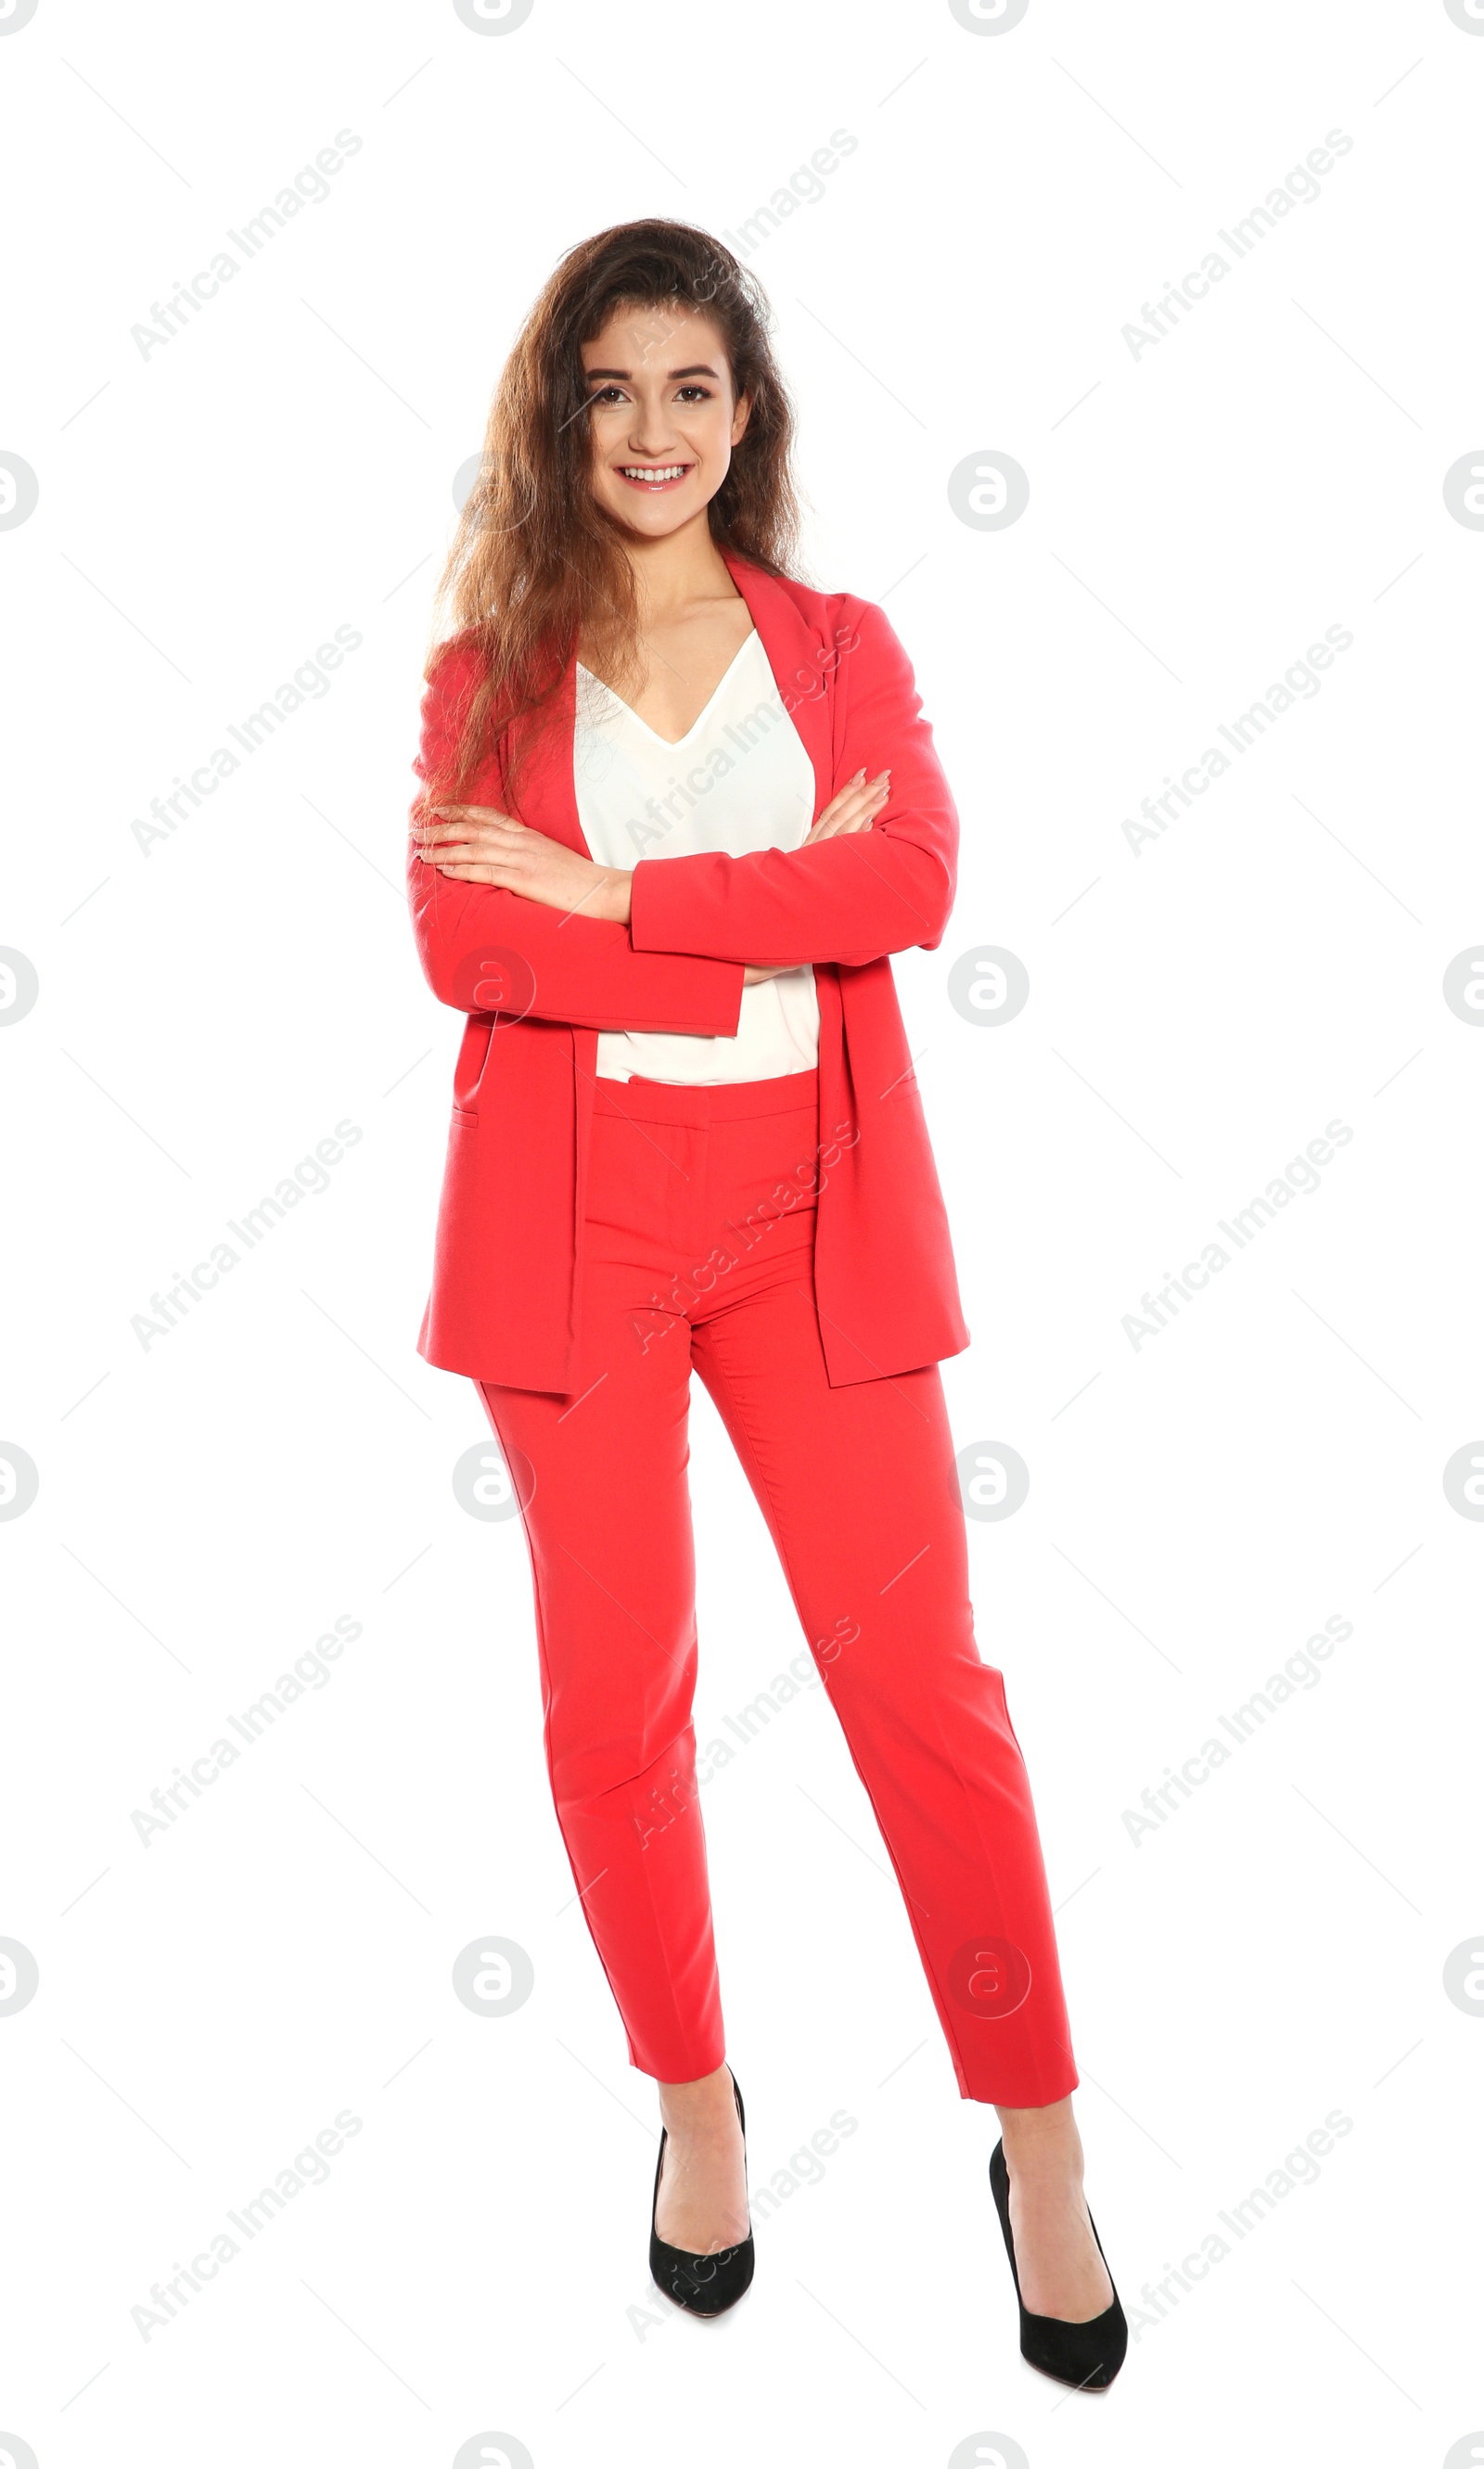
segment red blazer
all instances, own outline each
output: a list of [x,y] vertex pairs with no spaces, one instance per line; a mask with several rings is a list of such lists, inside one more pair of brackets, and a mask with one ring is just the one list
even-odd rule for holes
[[[408,889],[422,968],[439,1000],[470,1015],[457,1060],[432,1282],[418,1350],[430,1364],[494,1383],[566,1394],[573,1387],[580,1309],[579,1262],[598,1029],[736,1034],[745,963],[813,964],[819,1000],[820,1155],[815,1255],[816,1293],[827,1373],[832,1386],[904,1372],[959,1352],[968,1344],[944,1210],[888,954],[940,943],[954,900],[958,819],[905,654],[881,609],[847,593],[823,594],[724,553],[817,776],[816,818],[859,767],[892,770],[891,799],[871,828],[796,850],[642,859],[634,869],[630,926],[569,915],[499,888],[451,881],[409,848]],[[571,762],[575,663],[561,684],[562,726],[534,750],[516,802],[505,786],[509,750],[504,740],[470,786],[467,802],[493,805],[589,856],[578,817]],[[448,748],[476,677],[477,651],[457,639],[441,656],[424,694],[418,774],[426,779]]]

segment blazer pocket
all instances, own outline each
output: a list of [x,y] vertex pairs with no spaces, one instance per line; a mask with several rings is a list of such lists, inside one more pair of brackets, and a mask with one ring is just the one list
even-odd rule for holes
[[452,1111],[452,1119],[453,1125],[469,1128],[476,1128],[479,1118],[475,1112],[454,1106]]

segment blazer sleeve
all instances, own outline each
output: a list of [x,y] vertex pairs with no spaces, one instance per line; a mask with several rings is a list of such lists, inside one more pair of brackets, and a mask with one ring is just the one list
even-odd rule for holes
[[954,899],[959,831],[957,810],[937,755],[909,660],[887,617],[873,603],[846,603],[854,644],[840,658],[837,681],[837,781],[844,783],[864,764],[869,778],[889,765],[893,775],[889,803],[867,832],[837,835],[794,851],[765,850],[736,857],[717,852],[641,860],[633,870],[630,936],[637,952],[700,955],[776,966],[828,961],[857,966],[915,945],[935,949],[945,930]]
[[[425,861],[415,837],[408,842],[407,885],[415,939],[426,980],[440,1001],[464,1011],[497,1010],[601,1029],[731,1036],[738,1032],[743,967],[722,957],[638,953],[625,926],[559,911],[503,888],[454,880]],[[475,677],[469,658],[454,648],[435,664],[422,701],[420,750],[412,769],[425,784],[451,750]],[[468,802],[492,802],[488,794]]]

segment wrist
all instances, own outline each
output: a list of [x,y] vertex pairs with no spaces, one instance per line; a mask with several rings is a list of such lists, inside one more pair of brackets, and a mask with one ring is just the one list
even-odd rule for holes
[[609,868],[605,888],[605,915],[613,922],[627,926],[631,920],[631,890],[633,875],[632,870]]

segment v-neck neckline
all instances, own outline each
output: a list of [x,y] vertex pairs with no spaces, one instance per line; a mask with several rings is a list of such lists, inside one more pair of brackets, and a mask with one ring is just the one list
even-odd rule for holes
[[685,746],[707,718],[741,659],[752,644],[761,640],[755,621],[730,660],[701,712],[680,740],[667,740],[650,726],[631,705],[579,660],[575,663],[585,677],[590,678],[632,722],[657,743],[673,752]]

